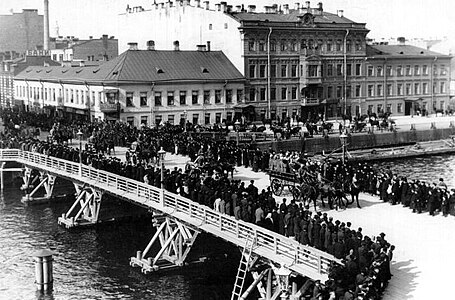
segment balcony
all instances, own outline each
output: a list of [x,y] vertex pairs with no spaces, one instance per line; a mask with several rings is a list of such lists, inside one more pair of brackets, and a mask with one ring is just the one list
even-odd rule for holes
[[117,103],[100,103],[100,111],[104,113],[108,113],[117,112],[119,109],[119,104]]
[[319,105],[319,99],[317,98],[302,98],[301,101],[301,105],[304,106],[315,106]]

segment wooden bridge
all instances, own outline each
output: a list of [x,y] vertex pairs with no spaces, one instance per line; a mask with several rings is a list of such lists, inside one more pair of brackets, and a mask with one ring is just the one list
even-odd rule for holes
[[[198,234],[203,231],[214,235],[242,248],[242,256],[231,299],[245,299],[254,288],[258,288],[262,299],[297,299],[303,291],[292,278],[301,276],[314,280],[326,281],[332,264],[341,264],[341,261],[320,250],[300,244],[296,241],[253,224],[238,220],[231,216],[217,212],[206,206],[202,205],[180,196],[144,183],[85,165],[37,153],[13,149],[0,149],[0,162],[18,162],[24,165],[23,179],[25,187],[29,187],[32,180],[39,178],[40,182],[22,200],[31,202],[44,198],[51,198],[56,177],[61,177],[74,183],[76,190],[76,198],[69,210],[59,218],[58,222],[68,228],[78,226],[98,223],[102,194],[107,193],[147,208],[154,212],[154,219],[157,230],[145,249],[137,252],[136,256],[131,257],[130,265],[141,267],[144,273],[168,267],[182,266]],[[254,280],[248,289],[242,288],[248,271],[252,273]],[[152,255],[150,251],[154,243],[160,243],[158,254]],[[44,189],[44,196],[38,198],[39,189]]]

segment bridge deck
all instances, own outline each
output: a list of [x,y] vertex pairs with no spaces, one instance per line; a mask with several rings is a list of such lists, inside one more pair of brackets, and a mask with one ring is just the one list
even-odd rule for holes
[[92,167],[36,153],[12,149],[1,149],[0,154],[0,161],[15,161],[23,164],[28,167],[45,171],[49,173],[81,184],[85,184],[140,205],[173,217],[190,226],[222,238],[243,248],[248,237],[254,236],[257,242],[252,251],[258,255],[286,267],[299,274],[321,281],[327,280],[331,263],[341,263],[341,261],[320,250],[302,245],[296,241],[250,223],[238,220],[231,216],[217,212],[207,207],[180,196],[143,183],[108,172],[92,168]]

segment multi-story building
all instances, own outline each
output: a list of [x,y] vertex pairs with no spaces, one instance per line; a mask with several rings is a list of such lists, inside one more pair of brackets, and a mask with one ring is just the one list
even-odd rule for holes
[[233,106],[243,100],[245,79],[242,75],[221,51],[180,51],[175,43],[175,50],[167,51],[154,51],[153,41],[148,41],[148,50],[137,50],[137,44],[130,44],[131,48],[116,58],[98,66],[64,67],[29,67],[15,77],[16,98],[22,100],[27,109],[46,109],[49,113],[70,118],[122,120],[134,125],[168,122],[176,125],[184,119],[196,124],[206,124],[221,123],[224,119],[232,120],[234,116]]
[[50,38],[50,51],[52,59],[59,62],[82,61],[108,61],[118,56],[118,40],[112,36],[104,35],[100,39],[95,39],[91,37],[87,40],[83,40],[72,37],[68,37]]
[[360,90],[360,94],[350,95],[355,114],[389,112],[395,115],[411,115],[417,113],[418,111],[432,113],[440,111],[444,112],[448,107],[449,102],[450,72],[451,57],[424,49],[404,44],[403,39],[399,45],[368,45],[365,67],[365,85],[353,84],[351,90]]
[[[15,52],[21,54],[28,50],[43,47],[44,31],[44,15],[38,15],[38,9],[25,9],[20,13],[13,13],[9,15],[0,15],[0,52]],[[9,58],[13,59],[16,57],[11,57]]]
[[[148,7],[127,7],[125,13],[120,15],[120,44],[131,41],[143,43],[150,39],[154,39],[158,48],[169,49],[174,41],[179,41],[182,49],[193,49],[198,45],[204,44],[209,48],[223,51],[248,80],[245,93],[245,102],[237,106],[248,120],[281,119],[289,117],[298,117],[304,119],[319,115],[330,118],[367,112],[372,104],[375,111],[389,107],[394,114],[404,114],[409,111],[403,108],[407,95],[385,98],[368,92],[369,86],[373,83],[377,92],[378,87],[388,88],[392,80],[417,80],[417,77],[390,78],[387,83],[383,83],[383,77],[367,75],[368,66],[379,60],[378,54],[367,50],[366,38],[368,31],[364,23],[359,23],[346,18],[340,9],[336,14],[324,11],[322,3],[312,8],[308,0],[304,5],[297,3],[292,9],[288,5],[264,7],[264,11],[256,11],[256,7],[250,4],[245,11],[244,6],[233,7],[224,2],[211,6],[209,2],[183,0],[174,2],[155,3]],[[393,51],[384,51],[382,57],[389,56],[395,67],[399,65],[415,64],[433,66],[427,62],[434,59],[435,53],[426,51],[419,56],[398,54]],[[439,108],[443,97],[440,93],[432,97],[427,109]],[[451,58],[438,55],[440,64],[450,65],[440,62]],[[410,101],[425,95],[421,94],[417,98],[414,89]],[[138,27],[150,29],[146,32],[134,30]],[[422,79],[420,94],[424,88],[424,75]],[[409,47],[405,52],[411,52]]]
[[1,69],[0,72],[0,105],[2,108],[16,106],[22,107],[22,102],[18,101],[15,101],[14,88],[14,76],[21,72],[30,66],[42,66],[46,65],[55,66],[60,65],[59,63],[52,61],[49,56],[42,55],[44,51],[28,51],[26,55],[22,57],[11,60],[4,60],[0,62]]

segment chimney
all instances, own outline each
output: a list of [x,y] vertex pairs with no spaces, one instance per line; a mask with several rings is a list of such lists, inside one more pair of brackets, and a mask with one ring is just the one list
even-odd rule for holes
[[405,37],[398,37],[397,39],[398,45],[403,46],[404,46],[406,41]]
[[197,51],[202,51],[200,52],[206,51],[206,45],[197,45]]
[[273,4],[271,7],[271,12],[273,13],[277,13],[278,11],[278,5],[277,4]]
[[210,2],[208,1],[204,1],[204,6],[206,10],[209,10],[210,8]]
[[254,5],[248,5],[248,13],[254,13],[256,9],[256,6]]
[[49,34],[50,36],[49,29],[49,2],[48,0],[44,0],[44,41],[44,50],[49,50]]
[[215,4],[216,10],[216,11],[220,11],[221,9],[221,4]]
[[295,8],[293,8],[297,11],[300,11],[300,3],[295,3]]
[[318,4],[318,9],[321,13],[323,10],[323,4],[324,3],[320,2]]
[[103,40],[107,40],[108,39],[108,35],[107,34],[103,34],[102,37]]
[[227,2],[220,2],[221,6],[221,11],[224,13],[228,12],[227,11]]
[[179,51],[180,50],[179,45],[179,41],[174,41],[173,43],[174,47],[174,51]]
[[343,17],[343,12],[345,11],[341,10],[337,10],[337,13],[338,17],[341,17],[339,18]]
[[89,39],[92,40],[93,38],[93,36],[89,36]]
[[85,62],[86,61],[83,60],[79,61],[79,67],[85,67]]
[[149,40],[148,42],[147,40],[146,47],[147,45],[147,50],[151,51],[155,50],[155,42],[153,40]]
[[271,6],[264,6],[264,9],[266,13],[271,13]]
[[306,7],[309,11],[310,7],[310,1],[306,1],[305,4],[306,2]]
[[200,4],[200,0],[195,0],[195,6],[199,8],[201,5]]
[[207,51],[210,52],[211,50],[211,42],[209,41],[207,41]]
[[238,12],[242,12],[242,6],[240,5],[235,6],[236,10],[234,11]]
[[50,66],[48,62],[46,61],[45,60],[43,66],[45,67],[49,67]]
[[128,42],[129,50],[138,50],[138,43],[134,42],[130,42],[129,44]]
[[283,10],[284,14],[289,14],[289,5],[288,4],[284,4],[283,6]]

